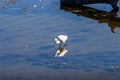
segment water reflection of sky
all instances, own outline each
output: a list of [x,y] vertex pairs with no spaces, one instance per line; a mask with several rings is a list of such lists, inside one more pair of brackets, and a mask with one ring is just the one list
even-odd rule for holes
[[[2,0],[0,3],[1,6],[0,11],[0,79],[5,79],[9,78],[13,80],[19,79],[23,80],[27,79],[31,80],[36,79],[49,80],[53,80],[53,78],[58,79],[58,78],[62,80],[74,80],[72,79],[78,80],[82,79],[83,80],[95,79],[97,80],[101,79],[104,80],[108,79],[109,80],[119,80],[120,78],[120,48],[119,42],[120,40],[120,31],[119,27],[115,29],[115,33],[112,33],[109,27],[106,23],[98,23],[98,21],[84,16],[78,16],[75,14],[71,13],[68,11],[60,10],[60,6],[59,1],[55,0],[44,0],[40,2],[39,0],[20,0],[15,3],[11,3],[4,7],[3,6],[5,0]],[[58,48],[58,46],[54,45],[54,38],[60,34],[65,34],[69,36],[69,38],[67,42],[69,46],[65,46],[68,51],[63,57],[55,57],[53,56],[55,52]],[[108,5],[104,5],[103,7],[100,7],[102,4],[98,5],[88,5],[94,7],[101,10],[110,11],[111,9],[112,8]],[[112,78],[109,76],[113,75],[113,77]],[[76,75],[76,74],[80,74],[81,75]],[[63,75],[68,74],[65,76]],[[88,78],[84,77],[87,76]],[[95,77],[92,76],[95,75]],[[29,75],[34,75],[32,76]],[[3,76],[8,76],[6,77]]]

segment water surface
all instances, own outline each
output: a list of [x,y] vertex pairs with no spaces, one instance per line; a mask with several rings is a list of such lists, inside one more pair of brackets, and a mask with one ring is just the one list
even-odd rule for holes
[[[111,5],[101,4],[91,5],[87,5],[87,7],[83,7],[79,8],[71,7],[60,6],[59,1],[60,0],[7,0],[1,0],[0,3],[0,60],[0,80],[74,80],[120,80],[120,20],[119,11],[111,11],[112,9]],[[68,35],[69,38],[67,42],[68,45],[64,48],[69,51],[62,57],[54,57],[55,52],[59,49],[57,45],[54,44],[54,39],[58,34],[63,34]]]

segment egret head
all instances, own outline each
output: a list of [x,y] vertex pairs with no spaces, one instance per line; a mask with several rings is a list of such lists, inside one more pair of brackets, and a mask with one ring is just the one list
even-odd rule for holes
[[56,44],[60,44],[62,42],[56,38],[55,37],[55,42]]

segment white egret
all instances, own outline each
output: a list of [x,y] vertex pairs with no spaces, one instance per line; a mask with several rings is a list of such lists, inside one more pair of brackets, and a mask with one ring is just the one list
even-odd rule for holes
[[57,44],[61,44],[59,45],[64,44],[65,44],[66,40],[67,42],[68,36],[66,35],[58,35],[56,39],[55,37],[55,43]]

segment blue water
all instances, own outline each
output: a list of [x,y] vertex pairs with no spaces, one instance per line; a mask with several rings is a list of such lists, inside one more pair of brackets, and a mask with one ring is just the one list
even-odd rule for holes
[[[5,0],[1,0],[0,3],[0,80],[120,80],[120,22],[119,24],[120,19],[119,15],[120,11],[115,13],[109,12],[113,9],[110,5],[104,4],[94,4],[96,5],[91,4],[86,6],[94,8],[96,12],[99,11],[105,11],[101,14],[95,13],[90,16],[83,14],[84,11],[80,12],[76,12],[72,7],[71,11],[65,8],[61,9],[60,6],[59,0],[21,0],[10,0],[6,0],[9,1],[7,4]],[[59,46],[54,44],[54,39],[58,34],[63,34],[68,35],[68,39],[66,43],[69,44],[64,48],[69,51],[63,56],[61,57],[54,57],[54,55]],[[117,14],[114,19],[110,19],[110,16],[105,17],[105,15],[110,15],[112,14]],[[97,18],[93,16],[99,15]],[[112,33],[111,28],[114,29]],[[87,9],[85,12],[89,10]]]

